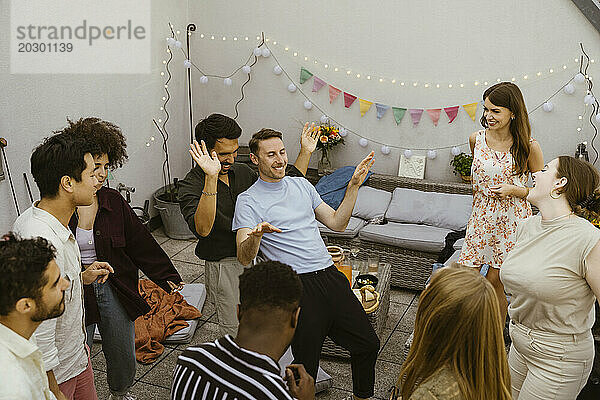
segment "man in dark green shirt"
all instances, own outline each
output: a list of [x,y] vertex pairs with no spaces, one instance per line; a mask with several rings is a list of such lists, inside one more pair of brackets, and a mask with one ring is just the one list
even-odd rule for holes
[[[236,235],[231,229],[237,196],[249,188],[258,178],[257,173],[245,164],[235,162],[239,146],[238,141],[242,131],[238,124],[232,118],[219,114],[213,114],[198,123],[195,129],[195,142],[191,144],[190,154],[197,164],[179,184],[179,202],[181,211],[190,228],[199,239],[195,251],[196,255],[205,261],[205,282],[209,298],[215,305],[217,320],[222,335],[230,334],[234,337],[237,332],[237,305],[239,301],[238,279],[244,268],[236,259]],[[319,130],[312,125],[306,124],[301,135],[301,149],[295,164],[286,171],[291,176],[304,176],[307,170],[310,157],[316,147]]]

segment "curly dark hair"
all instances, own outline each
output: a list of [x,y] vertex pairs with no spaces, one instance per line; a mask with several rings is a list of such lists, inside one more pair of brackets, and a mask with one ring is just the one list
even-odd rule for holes
[[31,239],[22,239],[13,233],[9,233],[0,239],[0,276],[3,276],[0,280],[0,315],[4,316],[12,312],[18,300],[22,298],[28,298],[39,299],[42,294],[42,289],[48,283],[48,278],[45,272],[50,261],[55,259],[55,249],[46,239],[39,237]]
[[235,120],[222,114],[214,113],[199,122],[195,128],[195,138],[197,142],[204,141],[208,150],[213,150],[218,139],[237,139],[241,136],[242,130]]
[[58,193],[61,179],[65,176],[69,176],[79,183],[81,180],[81,175],[87,166],[85,159],[87,153],[95,154],[99,151],[94,143],[67,133],[60,133],[45,138],[43,142],[35,148],[31,156],[30,162],[32,174],[40,192],[41,198],[54,198]]
[[290,312],[295,310],[299,305],[302,294],[302,284],[298,276],[290,266],[276,261],[265,261],[257,264],[251,268],[245,270],[239,279],[240,301],[240,310],[245,311],[252,309],[260,309],[279,308]]
[[107,154],[109,162],[109,168],[114,169],[120,167],[127,161],[128,157],[126,150],[127,145],[126,140],[120,128],[112,122],[106,121],[96,117],[89,117],[87,118],[81,118],[75,122],[68,119],[68,126],[56,133],[65,133],[80,137],[94,143],[98,149],[96,153],[92,153],[93,156],[99,156],[103,154]]

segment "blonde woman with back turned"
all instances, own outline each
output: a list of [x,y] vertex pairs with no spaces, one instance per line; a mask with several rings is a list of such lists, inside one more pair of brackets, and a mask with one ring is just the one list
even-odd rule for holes
[[459,266],[444,268],[435,273],[428,288],[421,294],[415,322],[414,340],[406,361],[401,369],[399,381],[401,397],[407,400],[510,400],[510,376],[502,333],[502,327],[497,296],[491,284],[474,269]]

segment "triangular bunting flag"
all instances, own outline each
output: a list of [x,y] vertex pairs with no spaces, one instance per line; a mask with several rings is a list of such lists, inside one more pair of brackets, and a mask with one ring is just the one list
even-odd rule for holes
[[392,107],[393,112],[396,123],[399,125],[405,114],[406,110],[406,108]]
[[449,119],[449,123],[452,123],[458,114],[459,106],[455,106],[451,107],[447,107],[443,109],[446,113]]
[[359,99],[360,109],[361,117],[365,115],[365,114],[370,108],[373,103],[369,101],[361,99]]
[[427,113],[428,113],[433,122],[434,126],[437,126],[439,121],[441,112],[441,108],[437,108],[439,109],[427,109]]
[[346,108],[349,108],[353,103],[356,99],[357,97],[346,92],[344,92],[344,104]]
[[472,103],[463,105],[463,107],[474,122],[476,117],[476,112],[478,104],[478,102],[474,102],[476,103]]
[[326,85],[326,82],[319,78],[315,76],[313,81],[313,85],[312,92],[316,92],[324,86]]
[[314,75],[309,71],[303,67],[301,67],[300,76],[299,82],[302,84],[311,77]]
[[389,108],[390,108],[390,106],[378,103],[376,103],[377,119],[381,119]]
[[341,90],[336,88],[331,85],[329,85],[329,94],[330,104],[334,101],[341,92]]
[[410,113],[413,124],[413,126],[417,126],[420,121],[422,114],[424,110],[422,109],[408,109],[409,113]]

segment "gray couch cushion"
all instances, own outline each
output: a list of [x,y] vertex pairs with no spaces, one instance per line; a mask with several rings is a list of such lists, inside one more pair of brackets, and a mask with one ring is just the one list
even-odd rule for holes
[[409,224],[390,222],[383,225],[377,225],[369,224],[359,231],[359,239],[367,241],[381,243],[412,250],[434,253],[440,252],[445,247],[445,237],[452,230],[427,225]]
[[400,188],[396,188],[393,193],[392,199],[385,215],[386,219],[393,222],[400,222],[412,224],[423,224],[453,230],[461,230],[465,228],[471,213],[472,207],[472,196],[468,195],[452,194],[433,192],[425,192],[412,189]]
[[358,192],[358,196],[352,214],[353,217],[361,218],[367,221],[379,217],[383,217],[387,209],[393,194],[387,191],[366,186],[361,186]]
[[351,217],[349,221],[348,225],[345,231],[341,232],[337,232],[330,229],[320,222],[317,221],[320,233],[328,236],[344,238],[352,238],[356,237],[359,231],[367,223],[363,220],[355,217]]

